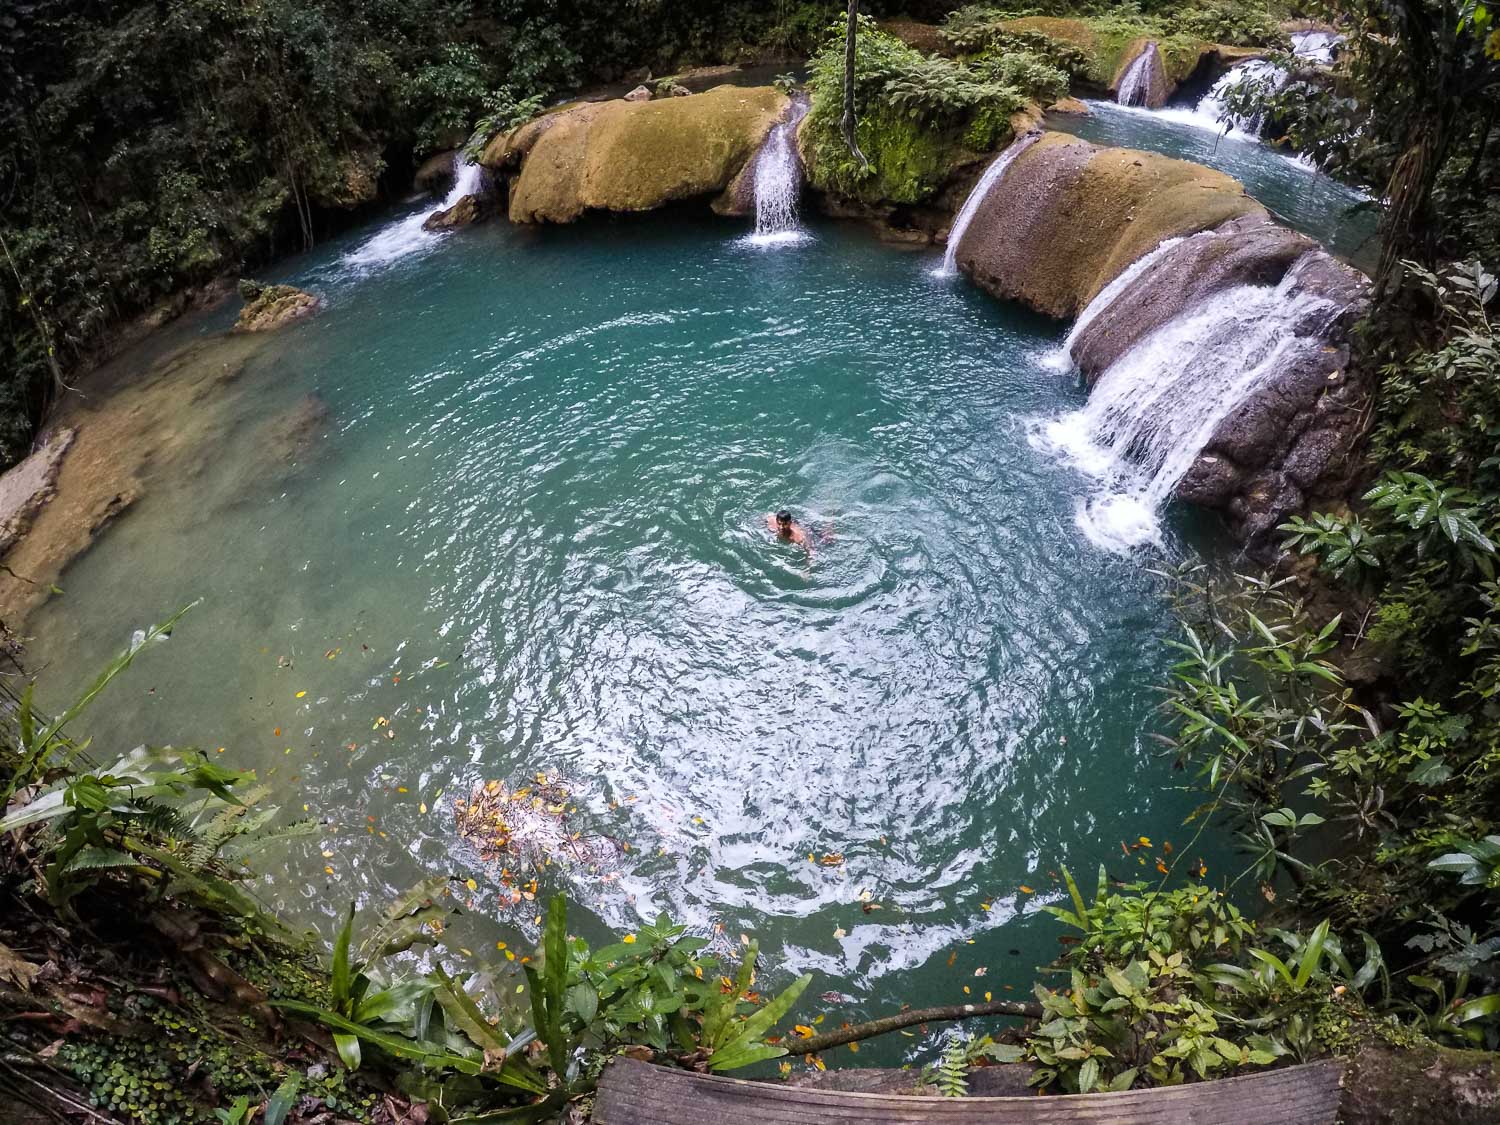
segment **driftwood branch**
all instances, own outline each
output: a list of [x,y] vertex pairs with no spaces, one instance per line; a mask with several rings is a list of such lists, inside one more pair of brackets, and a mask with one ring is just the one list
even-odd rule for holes
[[998,999],[992,1002],[948,1005],[917,1009],[908,1009],[895,1014],[808,1038],[788,1036],[783,1045],[794,1054],[815,1053],[919,1024],[958,1021],[985,1016],[1006,1016],[1028,1019],[1041,1019],[1043,1012],[1040,1003]]

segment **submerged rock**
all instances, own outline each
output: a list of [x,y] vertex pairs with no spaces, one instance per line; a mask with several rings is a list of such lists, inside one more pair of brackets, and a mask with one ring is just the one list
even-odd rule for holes
[[322,305],[320,298],[289,285],[263,285],[254,281],[242,280],[238,288],[245,301],[233,330],[237,332],[258,332],[275,330],[287,324],[314,314]]
[[1130,149],[1103,148],[1061,133],[1048,133],[1018,157],[978,208],[956,254],[957,266],[994,295],[1020,301],[1041,312],[1060,318],[1072,317],[1127,266],[1166,239],[1211,228],[1243,215],[1266,214],[1233,178],[1197,164]]
[[480,162],[493,169],[521,168],[510,190],[510,218],[517,222],[571,222],[590,210],[625,212],[651,210],[673,201],[721,193],[747,164],[788,105],[788,97],[771,87],[719,87],[701,94],[637,102],[619,100],[570,106],[532,121],[487,148]]

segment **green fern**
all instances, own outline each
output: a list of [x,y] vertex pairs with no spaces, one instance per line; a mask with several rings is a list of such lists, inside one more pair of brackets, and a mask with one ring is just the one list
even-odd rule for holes
[[949,1045],[945,1051],[934,1073],[933,1082],[941,1096],[955,1098],[964,1097],[968,1095],[969,1044],[963,1040],[958,1040]]

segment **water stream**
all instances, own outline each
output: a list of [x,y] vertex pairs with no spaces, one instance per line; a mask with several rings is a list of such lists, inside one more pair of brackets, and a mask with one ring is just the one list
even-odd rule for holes
[[1155,42],[1148,42],[1132,62],[1120,80],[1115,100],[1123,106],[1144,106],[1149,98],[1153,66],[1160,66],[1160,56]]
[[368,269],[382,267],[414,254],[435,248],[443,237],[443,232],[431,232],[423,229],[424,222],[435,212],[451,208],[465,197],[480,190],[482,184],[483,168],[460,154],[455,155],[454,184],[440,205],[435,208],[424,208],[397,222],[383,226],[378,232],[344,254],[343,263],[353,269]]
[[960,244],[980,205],[1016,159],[1040,138],[1040,132],[1031,131],[1021,135],[992,161],[970,192],[952,224],[948,234],[945,252],[941,265],[935,272],[936,276],[951,277],[957,274],[956,257]]

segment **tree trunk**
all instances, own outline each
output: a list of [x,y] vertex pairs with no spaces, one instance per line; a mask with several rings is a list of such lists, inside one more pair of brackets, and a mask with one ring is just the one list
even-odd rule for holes
[[1028,1019],[1041,1019],[1043,1011],[1039,1003],[1005,1000],[991,1002],[940,1006],[921,1009],[911,1009],[856,1025],[804,1039],[788,1036],[782,1044],[793,1054],[815,1053],[919,1024],[956,1021],[985,1016],[1006,1016]]
[[862,170],[868,171],[870,165],[859,147],[856,136],[857,122],[855,107],[856,54],[858,17],[858,0],[848,0],[847,13],[843,92],[843,110],[841,120],[842,135],[851,153],[860,163]]

